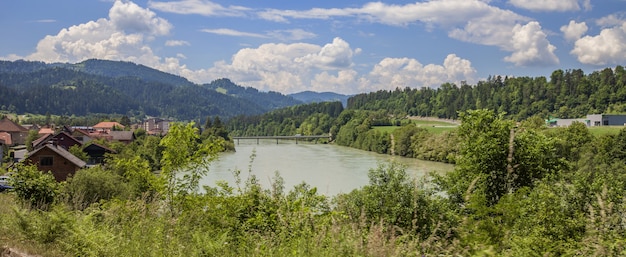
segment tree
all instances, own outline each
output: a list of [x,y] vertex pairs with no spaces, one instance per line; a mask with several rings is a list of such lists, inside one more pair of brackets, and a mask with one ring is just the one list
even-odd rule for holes
[[460,114],[462,123],[459,127],[458,131],[461,142],[460,149],[460,156],[457,160],[457,167],[447,178],[447,182],[443,186],[456,203],[465,202],[468,190],[473,191],[476,200],[489,206],[497,203],[502,196],[523,187],[532,187],[535,181],[564,167],[564,160],[557,155],[556,146],[556,140],[529,128],[517,128],[513,121],[504,119],[502,113],[498,114],[491,110],[481,109],[483,110],[471,110]]
[[223,139],[216,139],[212,141],[201,142],[198,134],[198,130],[193,122],[185,124],[179,123],[172,123],[167,135],[161,140],[160,145],[164,147],[162,161],[161,159],[162,171],[161,176],[165,181],[166,187],[164,192],[173,215],[175,210],[176,197],[183,200],[185,195],[198,193],[199,185],[199,180],[208,173],[208,163],[216,158],[218,153],[223,149]]

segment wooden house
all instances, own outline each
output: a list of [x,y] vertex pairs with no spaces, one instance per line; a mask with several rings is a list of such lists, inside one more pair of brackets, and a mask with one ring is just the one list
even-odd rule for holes
[[11,141],[10,139],[11,144],[9,145],[23,145],[25,142],[28,135],[28,129],[27,129],[20,125],[5,117],[5,118],[1,119],[0,122],[0,132],[5,132],[9,134],[11,138]]
[[78,170],[86,166],[86,162],[73,155],[62,147],[54,144],[46,144],[28,153],[25,162],[35,164],[40,171],[45,172],[51,172],[57,181],[65,181],[70,175],[74,175]]

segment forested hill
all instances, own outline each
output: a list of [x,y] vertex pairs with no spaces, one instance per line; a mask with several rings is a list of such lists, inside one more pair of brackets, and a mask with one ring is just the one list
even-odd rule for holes
[[305,103],[331,102],[340,101],[344,106],[347,105],[347,99],[351,96],[336,93],[332,92],[322,92],[305,91],[297,93],[291,94],[288,95]]
[[[238,86],[228,80],[220,79],[208,84],[200,85],[194,84],[179,76],[161,72],[144,66],[126,62],[95,60],[89,60],[75,64],[48,64],[40,62],[18,61],[0,61],[0,108],[11,112],[24,113],[68,115],[84,115],[96,113],[121,114],[140,117],[145,115],[171,117],[183,120],[201,120],[208,116],[221,116],[227,118],[239,115],[251,115],[260,114],[271,110],[302,103],[292,98],[275,92],[261,92]],[[228,92],[214,90],[228,83]]]
[[381,91],[353,96],[348,101],[347,109],[385,110],[397,114],[419,116],[434,116],[442,118],[457,118],[458,111],[487,108],[501,112],[506,112],[509,117],[518,120],[537,115],[544,117],[553,116],[561,118],[576,118],[583,117],[587,114],[602,113],[626,113],[626,72],[623,66],[617,66],[613,69],[609,68],[586,74],[580,69],[570,70],[557,70],[552,73],[549,79],[542,77],[491,77],[486,81],[481,81],[474,85],[456,85],[447,83],[436,89],[427,88],[417,89],[406,88],[393,91]]

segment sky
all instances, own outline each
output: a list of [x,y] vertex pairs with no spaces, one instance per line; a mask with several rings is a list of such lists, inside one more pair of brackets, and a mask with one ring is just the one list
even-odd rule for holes
[[474,84],[491,76],[549,76],[555,70],[581,69],[587,73],[626,64],[626,0],[476,0],[368,1],[346,0],[339,1],[215,0],[122,0],[21,0],[0,2],[0,60],[26,60],[75,63],[94,58],[99,59],[129,61],[185,77],[194,83],[208,83],[219,78],[228,78],[238,85],[287,94],[304,91],[331,92],[350,94],[409,87],[414,88],[437,87],[446,82]]

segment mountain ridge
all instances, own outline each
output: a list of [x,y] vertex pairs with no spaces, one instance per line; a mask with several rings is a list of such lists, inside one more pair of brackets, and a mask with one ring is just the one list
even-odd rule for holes
[[[47,113],[63,115],[84,115],[92,113],[113,113],[137,116],[146,115],[171,117],[184,120],[202,120],[208,116],[220,116],[226,118],[242,115],[255,115],[279,108],[302,104],[302,102],[277,92],[260,92],[253,88],[239,86],[227,79],[220,79],[201,85],[193,83],[182,77],[153,69],[142,65],[126,62],[90,59],[76,64],[62,63],[47,64],[42,62],[22,61],[0,61],[0,109],[23,113]],[[219,88],[229,88],[225,91],[215,90]]]

